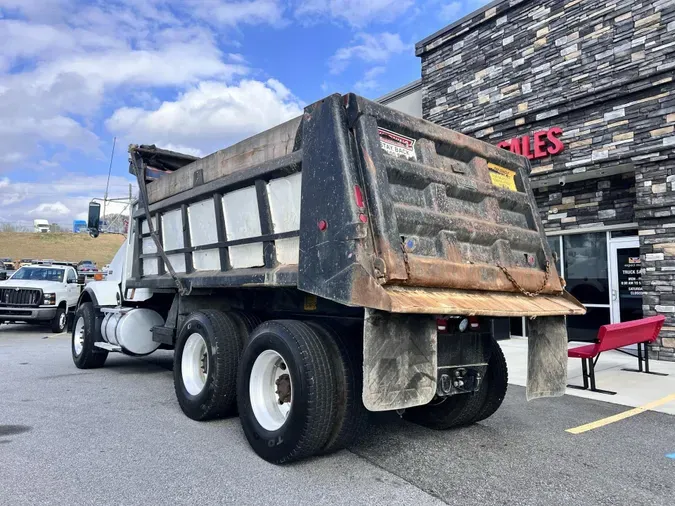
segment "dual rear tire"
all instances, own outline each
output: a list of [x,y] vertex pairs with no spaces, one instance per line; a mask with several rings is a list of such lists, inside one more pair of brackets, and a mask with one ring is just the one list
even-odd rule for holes
[[367,424],[367,413],[360,399],[361,388],[357,347],[352,347],[338,334],[325,325],[291,320],[272,320],[259,325],[255,318],[242,313],[224,313],[213,309],[191,313],[178,335],[174,359],[174,383],[179,405],[186,415],[195,420],[205,420],[234,414],[236,400],[241,424],[248,442],[260,457],[272,463],[283,464],[313,455],[334,452],[354,442]]
[[[362,381],[359,339],[351,342],[324,324],[291,320],[272,320],[258,325],[258,320],[243,313],[225,313],[215,310],[203,310],[190,315],[179,332],[174,358],[174,384],[181,409],[193,420],[205,420],[227,416],[238,410],[243,431],[250,445],[259,456],[271,463],[284,464],[314,455],[331,453],[355,443],[368,424],[368,414],[361,401]],[[506,393],[508,375],[504,355],[494,340],[487,373],[478,392],[439,399],[427,405],[407,410],[403,417],[413,422],[435,429],[447,429],[471,424],[491,416],[500,406]]]

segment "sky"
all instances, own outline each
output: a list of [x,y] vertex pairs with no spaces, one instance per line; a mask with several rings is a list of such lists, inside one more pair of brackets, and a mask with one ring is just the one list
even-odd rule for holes
[[[134,179],[128,172],[127,150],[128,144],[152,144],[201,157],[300,114],[304,106],[332,93],[354,91],[373,100],[420,77],[420,61],[414,54],[415,43],[488,2],[481,0],[0,0],[0,222],[31,224],[35,217],[66,225],[74,219],[84,219],[89,201],[104,195],[110,167],[109,197],[125,198]],[[108,210],[120,212],[124,205],[114,204]]]

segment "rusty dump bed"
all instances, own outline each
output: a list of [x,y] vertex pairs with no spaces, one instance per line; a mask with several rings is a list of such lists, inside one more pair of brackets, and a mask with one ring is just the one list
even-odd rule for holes
[[[185,166],[165,174],[146,186],[151,215],[163,217],[173,214],[161,235],[167,241],[167,227],[182,231],[185,240],[171,241],[166,253],[177,260],[177,274],[190,289],[235,286],[290,286],[343,304],[403,313],[436,313],[520,316],[584,314],[583,306],[565,293],[551,256],[527,178],[529,167],[526,159],[486,143],[349,94],[330,96],[305,108],[305,115],[199,160],[184,159]],[[149,236],[142,208],[134,214],[145,234],[139,236],[132,287],[174,286],[164,267],[143,269],[141,261],[159,255],[142,244]],[[192,206],[194,211],[214,208],[213,240],[191,244],[194,225],[190,220]],[[132,171],[147,174],[147,167],[162,167],[161,150],[131,146]],[[254,203],[253,212],[237,217],[238,208],[226,207],[249,190]],[[247,246],[252,256],[241,261],[241,246]],[[215,253],[209,263],[201,259],[207,250]],[[234,230],[245,220],[248,233]],[[182,215],[182,224],[172,218]]]

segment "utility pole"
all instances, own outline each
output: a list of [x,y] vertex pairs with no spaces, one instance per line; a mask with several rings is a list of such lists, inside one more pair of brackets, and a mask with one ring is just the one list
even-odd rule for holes
[[109,166],[109,169],[104,197],[103,208],[103,213],[102,218],[105,222],[106,210],[106,205],[108,197],[109,184],[110,180],[113,160],[116,141],[116,137],[114,137],[113,142]]
[[132,185],[133,184],[129,183],[129,204],[128,208],[129,210],[129,214],[128,223],[125,232],[129,230],[130,230],[131,221],[133,216],[133,204]]

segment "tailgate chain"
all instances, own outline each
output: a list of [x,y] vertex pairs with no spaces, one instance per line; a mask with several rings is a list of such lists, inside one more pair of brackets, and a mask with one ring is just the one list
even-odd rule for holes
[[542,284],[536,291],[530,292],[522,288],[509,272],[506,267],[499,264],[497,265],[502,271],[507,278],[513,285],[514,287],[524,295],[528,297],[534,297],[540,294],[545,288],[549,278],[550,274],[550,262],[546,260],[544,280]]

